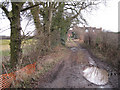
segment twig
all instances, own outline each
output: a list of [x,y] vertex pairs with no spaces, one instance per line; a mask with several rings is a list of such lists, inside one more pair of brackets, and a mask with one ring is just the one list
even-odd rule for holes
[[8,74],[7,70],[4,65],[3,63],[2,65],[8,77]]

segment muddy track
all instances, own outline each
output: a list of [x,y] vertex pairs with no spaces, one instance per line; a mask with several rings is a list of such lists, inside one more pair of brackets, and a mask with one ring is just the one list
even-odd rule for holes
[[114,68],[110,65],[105,62],[99,58],[98,58],[95,56],[93,54],[89,49],[86,49],[82,47],[79,45],[79,48],[84,49],[91,57],[96,63],[96,65],[99,69],[100,68],[107,70],[107,71],[109,74],[109,82],[107,83],[111,84],[112,88],[118,88],[118,79],[119,75],[118,74],[118,70],[115,68]]
[[[84,64],[83,67],[81,64],[77,63],[78,58],[79,59],[77,55],[78,51],[80,51],[84,53],[89,63],[89,59],[90,55],[88,51],[84,49],[83,49],[80,47],[72,47],[71,49],[71,53],[70,55],[63,58],[63,60],[60,60],[62,61],[58,63],[55,68],[46,75],[45,76],[43,79],[45,80],[42,83],[41,80],[38,80],[38,82],[36,86],[38,88],[112,88],[117,86],[113,85],[113,83],[109,82],[105,85],[103,86],[99,86],[92,83],[86,80],[83,76],[83,72],[82,72],[84,68]],[[101,62],[99,62],[100,64],[98,65],[98,63],[97,64],[98,66],[99,67],[102,65],[103,67],[105,64]],[[95,59],[95,62],[97,62],[97,61]],[[108,67],[107,65],[106,67]],[[106,69],[105,67],[104,69]]]

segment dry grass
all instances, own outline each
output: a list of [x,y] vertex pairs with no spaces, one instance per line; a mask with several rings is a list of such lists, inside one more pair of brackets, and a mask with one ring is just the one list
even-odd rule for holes
[[54,67],[58,62],[62,60],[63,57],[64,59],[64,57],[69,55],[71,53],[68,53],[68,49],[62,46],[58,46],[53,50],[55,51],[45,56],[43,56],[43,58],[38,59],[36,63],[36,70],[33,75],[30,76],[24,79],[26,80],[22,81],[18,81],[20,82],[15,86],[12,87],[17,87],[17,88],[19,87],[22,88],[20,87],[24,88],[22,87],[27,88],[31,88],[30,84],[31,82],[31,80],[35,79],[33,80],[38,80],[38,78],[42,75],[43,75]]
[[73,41],[75,40],[70,39],[72,40],[66,41],[66,46],[69,47],[76,47],[78,45]]
[[[53,65],[63,58],[64,57],[68,55],[69,54],[71,54],[67,52],[69,51],[64,47],[63,47],[59,46],[61,47],[57,46],[54,50],[54,52],[47,55],[42,58],[42,59],[37,61],[38,65],[37,63],[38,67],[42,68],[40,67],[46,67],[46,65],[51,67]],[[39,70],[39,69],[38,68],[38,70]]]
[[93,49],[92,48],[92,52],[95,53],[93,54],[99,58],[102,58],[100,59],[105,61],[106,59],[105,55],[104,57],[103,54],[98,51],[99,50]]
[[0,48],[1,46],[0,51],[9,50],[10,47],[9,46],[10,40],[0,40]]
[[77,56],[78,54],[78,60],[79,58],[78,63],[79,63],[83,65],[89,65],[86,55],[83,51],[78,51]]
[[10,48],[10,46],[8,45],[0,45],[1,49],[0,50],[1,51],[9,50]]
[[[25,79],[25,80],[18,81],[16,85],[14,84],[11,86],[15,88],[17,87],[28,88],[32,87],[30,85],[32,79],[37,80],[38,76],[39,78],[41,74],[42,75],[52,69],[58,62],[62,60],[62,58],[68,55],[69,54],[68,51],[69,53],[68,49],[60,45],[56,47],[55,47],[53,51],[47,55],[39,58],[38,53],[34,53],[34,50],[32,49],[34,46],[32,41],[28,41],[28,42],[25,43],[23,41],[22,44],[24,43],[23,47],[23,54],[24,54],[23,56],[27,55],[26,58],[24,58],[21,66],[19,67],[18,65],[18,68],[21,68],[29,64],[34,62],[35,60],[37,64],[36,67],[36,71],[33,75],[27,76],[28,75],[24,74],[24,72],[22,73],[23,75],[21,76],[25,76]],[[2,48],[1,51],[4,52],[8,52],[9,54],[9,43],[8,39],[7,41],[4,40],[5,43],[3,43],[1,44]],[[9,69],[9,65],[8,60],[5,60],[5,59],[2,61],[8,61],[3,63],[5,64],[5,65],[9,74],[12,71]],[[35,54],[30,54],[32,52]],[[37,55],[37,57],[35,56],[33,55]],[[3,73],[5,73],[4,71],[3,69]],[[24,78],[24,77],[21,77],[23,78]],[[32,45],[31,43],[32,42]]]
[[[10,44],[9,46],[10,40],[0,40],[0,48],[1,46],[0,51],[4,51],[8,50],[9,52],[10,48]],[[25,46],[29,45],[35,41],[31,39],[29,40],[23,40],[22,43],[22,48],[26,47]],[[25,47],[23,47],[23,46],[24,46]]]
[[0,40],[0,48],[1,46],[0,50],[1,54],[0,57],[7,56],[9,56],[10,48],[9,43],[11,42],[8,40]]
[[89,48],[93,53],[95,55],[99,58],[100,58],[104,61],[111,65],[115,66],[115,68],[118,64],[118,60],[120,55],[119,56],[120,50],[119,51],[120,47],[118,45],[118,34],[111,32],[102,32],[100,33],[95,34],[97,35],[93,35],[89,34],[85,36],[85,43],[83,44],[86,44],[85,47]]

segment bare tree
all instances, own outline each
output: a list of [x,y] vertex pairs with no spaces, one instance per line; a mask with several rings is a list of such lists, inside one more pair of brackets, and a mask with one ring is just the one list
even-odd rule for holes
[[[22,54],[21,45],[22,38],[21,37],[21,31],[22,27],[21,29],[20,18],[20,12],[22,12],[37,6],[41,4],[37,4],[26,8],[22,8],[22,7],[25,2],[13,2],[12,0],[9,2],[2,2],[2,4],[0,6],[1,8],[4,12],[7,18],[9,19],[10,23],[11,34],[10,37],[10,59],[11,67],[14,68],[15,68],[21,58]],[[10,4],[13,6],[11,8],[13,9],[10,11],[8,11],[8,9],[7,5]]]

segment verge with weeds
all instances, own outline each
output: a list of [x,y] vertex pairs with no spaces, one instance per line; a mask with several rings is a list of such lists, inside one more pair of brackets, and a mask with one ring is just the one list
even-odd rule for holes
[[61,47],[56,47],[56,51],[55,49],[54,52],[51,53],[42,57],[43,58],[38,59],[36,63],[36,70],[33,75],[32,75],[25,80],[23,81],[19,81],[19,83],[15,85],[12,85],[13,88],[32,88],[32,85],[31,84],[38,80],[41,76],[48,72],[53,68],[54,68],[56,64],[62,60],[62,58],[69,54],[68,51],[68,49],[62,46],[63,47],[59,46]]
[[112,66],[117,69],[118,67],[118,63],[120,56],[120,48],[118,44],[118,34],[110,32],[99,32],[101,33],[97,33],[97,35],[89,35],[87,36],[86,34],[85,38],[84,43],[81,44],[82,46],[88,49],[96,56],[102,60],[106,62]]

